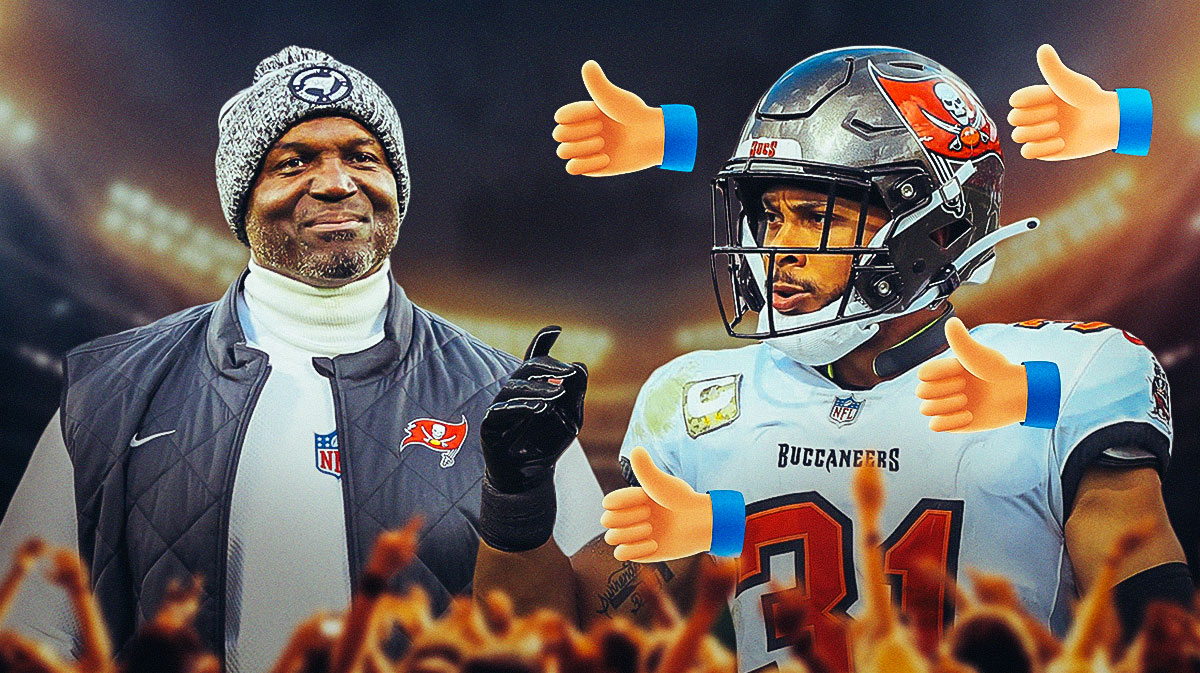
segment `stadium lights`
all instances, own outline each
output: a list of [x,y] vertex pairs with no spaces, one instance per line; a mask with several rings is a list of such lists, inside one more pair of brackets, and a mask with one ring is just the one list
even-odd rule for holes
[[248,253],[241,244],[194,222],[186,215],[158,202],[146,191],[119,181],[111,184],[108,191],[108,203],[100,215],[99,226],[103,231],[123,239],[140,250],[172,261],[196,276],[210,277],[219,284],[226,284],[232,281],[245,265]]
[[21,147],[31,144],[38,136],[37,126],[32,120],[17,113],[12,103],[6,99],[0,98],[0,137],[10,145]]
[[1039,231],[1022,238],[1018,238],[1006,245],[1018,246],[1023,253],[1019,255],[1004,255],[1004,264],[1009,272],[1023,273],[1045,265],[1085,239],[1125,220],[1128,215],[1125,194],[1135,184],[1135,176],[1132,171],[1123,169],[1115,172],[1079,197],[1045,216]]
[[[100,213],[98,227],[106,233],[130,245],[134,250],[160,258],[197,276],[209,278],[220,284],[229,284],[245,266],[248,254],[244,246],[226,235],[219,235],[193,221],[186,215],[156,201],[149,192],[122,181],[110,183],[107,204]],[[542,327],[542,323],[518,323],[467,315],[445,316],[490,345],[516,355],[522,355],[532,336]],[[612,350],[614,339],[607,331],[581,326],[566,326],[555,352],[555,356],[566,361],[583,361],[594,367]]]
[[16,353],[29,364],[36,368],[47,372],[59,377],[62,377],[61,361],[59,357],[43,349],[26,344],[21,344],[17,346]]
[[704,323],[706,324],[695,325],[678,328],[672,335],[672,344],[676,349],[686,352],[697,350],[714,350],[739,347],[749,342],[729,337],[723,323]]
[[[437,311],[438,314],[472,334],[485,343],[503,351],[519,356],[523,355],[531,339],[545,323],[538,322],[521,323]],[[592,368],[598,367],[612,349],[614,340],[611,334],[604,330],[584,326],[564,324],[562,334],[555,346],[552,355],[563,362],[582,361]]]
[[1161,352],[1156,352],[1156,356],[1163,367],[1169,370],[1189,359],[1195,354],[1195,348],[1190,342]]

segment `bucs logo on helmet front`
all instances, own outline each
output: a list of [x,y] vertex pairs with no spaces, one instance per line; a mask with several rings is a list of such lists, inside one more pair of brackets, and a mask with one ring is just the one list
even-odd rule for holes
[[1001,149],[995,124],[969,89],[940,74],[908,80],[885,76],[872,66],[872,72],[881,90],[927,151],[948,159],[969,160],[989,152],[1000,154]]

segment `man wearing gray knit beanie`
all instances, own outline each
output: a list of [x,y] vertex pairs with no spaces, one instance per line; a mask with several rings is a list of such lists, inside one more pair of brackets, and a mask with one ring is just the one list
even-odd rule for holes
[[[281,273],[320,285],[336,285],[378,269],[391,251],[409,199],[409,179],[399,118],[392,102],[372,79],[316,50],[291,46],[257,65],[252,85],[231,98],[219,112],[219,143],[216,156],[217,183],[224,215],[237,238],[250,246],[258,262]],[[338,157],[344,164],[343,170],[322,177],[330,181],[318,185],[309,204],[293,204],[298,187],[307,187],[303,168],[320,159],[320,149],[359,152]],[[341,140],[321,149],[310,141],[316,139]],[[354,187],[359,182],[361,194],[343,194]],[[323,221],[339,216],[349,218],[341,221]],[[251,204],[251,191],[260,196]]]
[[[39,443],[0,527],[0,557],[33,533],[79,551],[91,569],[93,585],[119,655],[136,655],[135,631],[156,611],[171,582],[198,575],[205,579],[196,624],[204,645],[224,657],[228,671],[268,671],[296,624],[318,610],[343,611],[355,591],[381,592],[381,578],[361,578],[375,536],[419,516],[425,521],[415,561],[394,582],[421,585],[440,612],[454,595],[470,591],[479,539],[516,529],[519,546],[558,544],[568,555],[600,532],[601,492],[574,435],[581,421],[586,368],[560,363],[546,354],[557,332],[543,330],[524,365],[409,301],[387,265],[409,200],[409,177],[398,115],[389,97],[366,75],[317,50],[292,46],[260,62],[250,84],[220,109],[216,172],[221,204],[232,233],[252,251],[248,267],[221,299],[76,348],[65,356],[63,404]],[[29,578],[40,597],[18,603],[8,623],[68,649],[76,636],[66,601],[41,578]],[[550,469],[497,463],[497,454],[546,458]],[[504,386],[503,414],[487,411]],[[530,508],[510,521],[504,507]],[[555,374],[534,383],[528,370]]]

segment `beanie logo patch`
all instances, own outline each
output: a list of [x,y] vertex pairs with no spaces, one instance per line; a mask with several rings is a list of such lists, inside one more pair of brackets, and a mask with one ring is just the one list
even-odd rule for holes
[[313,66],[297,72],[289,81],[288,88],[294,97],[307,103],[315,105],[325,105],[335,103],[346,97],[353,90],[349,77],[339,70],[326,66]]

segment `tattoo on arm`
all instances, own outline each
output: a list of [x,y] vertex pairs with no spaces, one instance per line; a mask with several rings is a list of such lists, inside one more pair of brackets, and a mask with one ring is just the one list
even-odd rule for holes
[[[645,600],[637,591],[641,581],[638,562],[625,561],[617,571],[614,571],[609,577],[603,592],[598,595],[600,607],[596,612],[610,618],[615,617],[617,612],[628,602],[631,614],[636,614],[645,604]],[[650,564],[659,575],[664,585],[676,576],[665,562]]]

